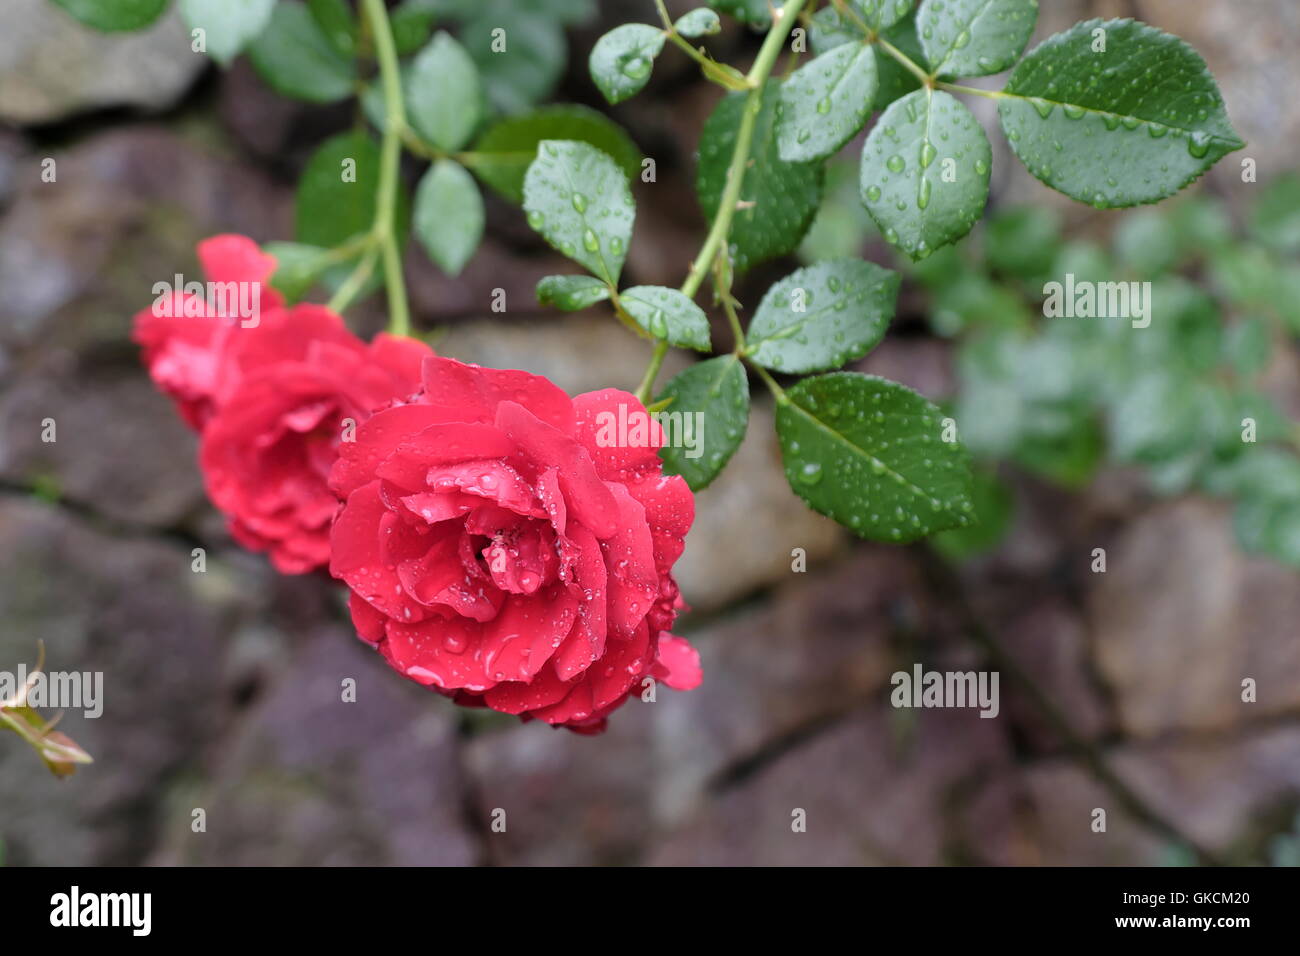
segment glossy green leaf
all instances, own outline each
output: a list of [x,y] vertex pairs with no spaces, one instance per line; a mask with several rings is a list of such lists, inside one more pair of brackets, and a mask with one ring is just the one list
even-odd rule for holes
[[595,45],[589,58],[589,68],[592,79],[610,104],[616,104],[633,96],[645,86],[651,75],[655,59],[662,50],[665,40],[664,30],[645,24],[631,23],[619,26],[602,36]]
[[[788,163],[780,158],[776,132],[779,84],[771,84],[763,97],[741,191],[741,206],[734,215],[730,239],[735,269],[742,272],[760,263],[796,250],[815,216],[821,201],[824,173],[821,164]],[[706,123],[701,138],[697,191],[701,206],[710,220],[716,215],[725,184],[747,95],[737,92],[722,99]]]
[[937,248],[962,238],[982,215],[987,199],[991,165],[991,148],[977,120],[964,105],[945,92],[925,88],[898,100],[880,117],[867,139],[862,156],[861,183],[863,201],[887,241],[914,259],[922,259]]
[[954,77],[991,75],[1011,67],[1018,60],[1034,30],[1038,11],[1038,0],[922,0],[917,16],[922,46],[928,63],[938,75]]
[[157,20],[166,8],[169,0],[53,0],[56,4],[83,23],[102,32],[131,31],[142,29]]
[[578,311],[610,298],[610,289],[604,282],[591,276],[581,275],[555,275],[545,277],[537,284],[536,293],[539,304],[553,306],[565,311]]
[[435,146],[447,152],[458,150],[467,143],[482,118],[483,93],[477,68],[473,60],[459,43],[444,31],[440,31],[413,61],[405,80],[409,119],[416,130]]
[[767,28],[771,23],[771,7],[768,0],[708,0],[709,6],[715,10],[733,17],[752,26]]
[[[307,0],[308,9],[331,43],[340,54],[347,58],[356,54],[357,22],[347,0]],[[394,22],[393,27],[395,35],[397,28]]]
[[642,158],[641,151],[622,128],[599,112],[580,105],[555,105],[541,108],[531,113],[501,120],[487,130],[474,148],[475,158],[471,168],[481,179],[506,199],[518,203],[523,201],[523,188],[526,171],[536,156],[539,143],[545,139],[573,140],[588,143],[611,157],[630,179],[639,174]]
[[574,141],[545,140],[539,145],[537,159],[529,166],[524,185],[524,207],[530,225],[561,253],[577,262],[611,286],[616,286],[626,257],[635,215],[635,208],[626,175],[610,157],[588,144]]
[[339,53],[304,4],[290,0],[280,0],[275,7],[266,28],[247,48],[250,61],[269,86],[281,95],[316,103],[334,102],[352,96],[356,79],[354,62]]
[[656,405],[667,402],[660,419],[685,434],[685,416],[698,416],[690,420],[703,423],[691,433],[696,439],[696,447],[665,446],[660,453],[666,474],[680,474],[696,493],[708,486],[722,470],[740,445],[747,429],[750,407],[748,380],[742,363],[732,354],[694,364],[670,380],[656,400]]
[[781,107],[777,133],[780,159],[787,162],[807,162],[826,158],[836,152],[861,130],[870,114],[877,84],[875,50],[871,45],[850,43],[835,48],[800,67],[781,85],[780,100]]
[[819,263],[799,270],[772,286],[761,302],[747,333],[747,354],[760,365],[783,373],[805,373],[837,368],[867,353],[881,341],[894,311],[900,281],[898,274],[869,262],[852,258]]
[[299,183],[296,198],[296,238],[298,242],[329,248],[337,246],[356,235],[370,230],[374,222],[380,163],[380,148],[369,135],[350,131],[328,140],[310,159]]
[[974,519],[970,525],[937,533],[931,541],[935,549],[950,560],[961,561],[992,550],[1003,540],[1014,518],[1015,504],[1013,492],[990,471],[980,470],[974,474],[972,501],[974,506]]
[[858,15],[866,26],[875,32],[880,32],[894,26],[912,11],[915,0],[848,0],[848,4]]
[[969,456],[959,442],[944,441],[943,415],[934,405],[904,386],[873,376],[840,372],[804,379],[786,392],[787,402],[777,404],[777,427],[786,475],[794,491],[815,510],[830,517],[866,539],[905,543],[940,530],[965,526],[972,520],[972,477]]
[[999,105],[1000,122],[1013,150],[1037,179],[1073,198],[1105,209],[1159,201],[1191,183],[1227,153],[1244,146],[1229,123],[1218,87],[1198,53],[1181,40],[1147,25],[1129,20],[1090,20],[1052,37],[1037,47],[1014,69]]
[[707,8],[698,8],[680,17],[674,24],[675,31],[683,37],[692,38],[716,34],[721,31],[721,22],[716,12]]
[[462,166],[452,160],[442,160],[433,164],[418,186],[414,206],[414,225],[415,233],[433,261],[449,276],[459,275],[480,244],[484,230],[485,218],[483,201],[477,183]]
[[666,341],[671,345],[705,351],[710,350],[710,327],[707,317],[699,306],[677,289],[654,286],[639,286],[624,291],[619,298],[623,308],[652,338]]
[[229,63],[269,24],[276,0],[179,0],[178,6],[184,22],[192,30],[203,29],[207,54],[223,66]]
[[327,265],[329,251],[318,246],[289,242],[268,242],[263,247],[263,252],[274,257],[276,261],[276,269],[271,281],[272,286],[283,294],[289,303],[294,303],[302,299],[320,277]]

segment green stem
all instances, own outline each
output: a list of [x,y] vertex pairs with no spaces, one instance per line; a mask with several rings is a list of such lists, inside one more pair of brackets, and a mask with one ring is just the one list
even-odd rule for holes
[[330,310],[341,315],[356,298],[369,280],[379,251],[379,245],[371,244],[357,265],[337,291],[328,304]]
[[634,394],[643,405],[648,404],[655,382],[669,349],[668,342],[660,340],[656,342],[652,357],[642,381],[637,388]]
[[956,92],[996,99],[1018,98],[999,90],[988,90],[941,81],[934,83],[936,87],[947,91]]
[[381,162],[377,210],[374,230],[382,249],[390,315],[389,333],[404,337],[410,334],[410,315],[402,268],[400,244],[395,232],[401,154],[404,130],[407,126],[402,94],[398,57],[384,0],[363,0],[365,15],[370,24],[381,74],[385,105],[385,126],[381,149]]
[[746,78],[751,88],[743,111],[725,187],[712,228],[681,289],[690,298],[694,297],[728,236],[739,199],[765,85],[794,20],[805,0],[788,0],[779,19],[769,33],[752,68]]
[[934,85],[934,79],[909,57],[882,37],[877,36],[874,42],[878,44],[887,53],[918,79],[923,86],[929,87]]
[[[693,299],[727,239],[739,199],[765,86],[791,28],[806,0],[787,0],[778,19],[774,22],[746,79],[750,88],[740,123],[724,190],[712,227],[681,288],[683,294]],[[646,374],[635,395],[644,403],[653,391],[655,380],[669,348],[666,341],[658,341],[655,346]]]
[[773,394],[775,399],[779,405],[786,405],[789,401],[784,391],[766,369],[751,361],[746,359],[748,365],[761,379]]

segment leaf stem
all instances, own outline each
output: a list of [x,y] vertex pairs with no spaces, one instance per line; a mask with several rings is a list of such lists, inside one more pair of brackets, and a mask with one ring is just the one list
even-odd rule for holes
[[[715,260],[723,249],[729,233],[739,199],[765,86],[794,21],[798,16],[806,0],[787,0],[778,19],[774,22],[746,79],[750,88],[738,130],[726,183],[711,229],[681,288],[683,294],[693,300]],[[657,342],[645,377],[635,393],[644,403],[652,392],[656,378],[669,348],[668,342]]]
[[746,357],[746,363],[760,378],[772,393],[778,405],[787,405],[789,400],[784,391],[766,369]]
[[342,314],[360,293],[369,280],[379,253],[379,245],[372,242],[356,266],[328,303],[328,308],[337,314]]
[[926,87],[933,87],[935,83],[933,76],[929,75],[907,55],[881,36],[877,36],[874,42],[878,44],[881,48],[910,72]]
[[642,381],[638,386],[634,394],[643,405],[648,404],[657,377],[667,354],[669,347],[667,341],[661,340],[656,342],[652,357]]
[[996,90],[990,90],[956,84],[943,81],[937,81],[934,86],[943,90],[981,96],[994,99],[1016,99],[1021,98]]
[[382,143],[379,188],[374,232],[382,250],[390,316],[389,331],[392,335],[409,336],[411,327],[409,309],[402,267],[400,244],[395,232],[398,191],[403,133],[407,126],[402,94],[398,57],[384,0],[363,0],[366,17],[370,23],[382,80],[385,106],[385,126]]

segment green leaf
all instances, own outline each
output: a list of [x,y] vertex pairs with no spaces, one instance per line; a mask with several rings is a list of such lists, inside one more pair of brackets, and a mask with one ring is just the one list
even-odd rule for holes
[[727,14],[744,23],[757,27],[768,27],[771,23],[771,7],[768,0],[708,0],[710,7],[717,11]]
[[266,29],[246,48],[253,66],[272,89],[284,96],[316,103],[330,103],[352,96],[355,82],[355,64],[339,53],[306,7],[301,3],[280,0],[275,7]]
[[328,263],[329,250],[316,246],[290,242],[269,242],[263,246],[263,251],[276,259],[276,270],[271,280],[272,286],[283,294],[288,302],[292,304],[302,299],[323,273]]
[[1022,53],[1034,29],[1038,11],[1038,0],[922,0],[917,17],[923,50],[927,61],[937,75],[955,77],[982,76],[1001,72],[1014,64]]
[[183,20],[191,30],[200,29],[204,30],[207,53],[220,64],[227,65],[267,26],[277,0],[179,0],[179,7]]
[[525,173],[536,156],[538,144],[546,139],[572,140],[588,143],[613,158],[629,179],[638,175],[642,158],[641,151],[621,127],[597,111],[578,105],[556,105],[544,107],[526,115],[506,118],[491,126],[475,146],[475,159],[471,168],[487,184],[506,199],[516,203],[522,202]]
[[425,46],[432,31],[437,14],[437,10],[431,0],[406,0],[390,13],[390,24],[398,54],[403,56],[413,53]]
[[656,404],[669,401],[660,418],[674,424],[685,420],[684,416],[703,416],[690,420],[704,423],[692,433],[700,444],[696,448],[664,447],[660,453],[665,473],[681,475],[695,493],[707,487],[722,470],[741,444],[747,428],[750,406],[748,379],[743,366],[735,355],[727,355],[694,364],[671,379],[656,400]]
[[[1032,174],[1051,187],[1075,199],[1104,209],[1159,201],[1191,183],[1227,153],[1244,146],[1229,123],[1220,93],[1202,58],[1182,40],[1147,25],[1129,20],[1093,20],[1054,36],[1035,48],[1014,70],[998,107],[1001,125],[1013,149]],[[1093,52],[1104,39],[1106,52]]]
[[1255,237],[1280,253],[1293,254],[1300,252],[1300,173],[1290,172],[1279,177],[1265,187],[1262,194],[1251,207],[1251,227]]
[[916,260],[966,235],[983,213],[988,194],[992,151],[979,123],[965,106],[945,92],[924,88],[895,101],[878,120],[867,139],[862,155],[861,184],[863,201],[887,241]]
[[476,182],[462,166],[452,160],[442,160],[433,164],[421,181],[416,194],[414,213],[415,233],[433,261],[449,276],[458,276],[481,243],[485,221],[484,204]]
[[467,143],[482,118],[483,93],[477,68],[473,60],[459,43],[444,31],[440,31],[414,60],[406,79],[406,97],[412,126],[433,145],[446,152],[456,151]]
[[777,427],[786,475],[793,489],[807,504],[867,539],[903,543],[938,531],[963,526],[972,522],[972,479],[969,455],[959,443],[943,441],[942,413],[933,404],[901,385],[873,376],[841,372],[803,379],[786,393],[787,401],[777,404]]
[[489,102],[496,109],[508,115],[523,112],[552,93],[568,60],[568,44],[561,23],[545,11],[525,10],[514,0],[489,0],[478,5],[479,9],[474,17],[466,21],[460,32],[460,38],[478,66]]
[[132,31],[142,29],[157,20],[166,8],[168,0],[53,0],[56,4],[83,23],[102,32]]
[[[780,158],[776,135],[779,89],[770,84],[763,97],[741,192],[742,205],[734,215],[730,238],[734,265],[739,272],[795,250],[810,226],[820,204],[824,177],[822,164],[787,163]],[[718,211],[747,95],[739,92],[723,97],[706,123],[701,138],[697,195],[707,218],[712,220]]]
[[780,100],[781,110],[778,126],[779,155],[784,162],[806,162],[825,158],[835,153],[861,130],[870,114],[877,87],[875,51],[872,46],[858,43],[842,45],[818,57],[796,70],[781,86]]
[[1181,252],[1179,237],[1174,224],[1163,209],[1145,209],[1132,212],[1124,216],[1116,228],[1114,239],[1114,250],[1117,262],[1121,263],[1125,272],[1145,279],[1162,275],[1176,264]]
[[[356,51],[357,22],[346,0],[307,0],[309,10],[335,49],[344,57],[352,57]],[[393,21],[393,28],[396,36],[397,26]]]
[[1237,375],[1249,379],[1261,373],[1268,364],[1272,356],[1271,330],[1268,320],[1261,316],[1249,316],[1229,327],[1225,342],[1225,357]]
[[536,293],[539,304],[553,306],[565,311],[579,311],[599,302],[609,300],[611,293],[610,288],[602,281],[593,277],[584,275],[555,275],[545,277],[537,284]]
[[369,231],[374,223],[380,164],[379,146],[364,132],[348,132],[328,140],[311,158],[299,183],[296,198],[296,237],[299,242],[329,248],[339,245],[357,234]]
[[974,476],[972,497],[975,519],[968,527],[940,532],[934,536],[932,543],[937,551],[950,560],[961,561],[989,551],[996,547],[1004,537],[1014,517],[1015,503],[1011,490],[991,471],[979,470]]
[[896,24],[911,12],[915,0],[849,0],[849,5],[855,10],[866,25],[874,32],[881,32]]
[[1041,278],[1050,272],[1061,248],[1061,224],[1059,214],[1054,210],[1041,206],[1024,206],[1000,211],[986,221],[984,244],[988,265],[1002,274],[1030,280]]
[[592,79],[610,104],[616,104],[633,96],[645,86],[651,76],[654,60],[662,50],[665,40],[664,30],[644,24],[632,23],[620,26],[602,36],[595,45],[589,58],[589,68]]
[[635,208],[627,178],[611,158],[588,144],[574,141],[545,140],[539,146],[536,160],[529,166],[524,185],[524,206],[530,225],[561,253],[577,262],[611,286],[616,286],[626,257],[635,215]]
[[[873,112],[881,112],[898,99],[919,88],[921,84],[914,74],[891,56],[881,54],[877,59],[878,89],[872,108]],[[884,38],[916,63],[925,61],[914,19],[908,18],[898,23],[883,34]]]
[[721,20],[713,10],[706,8],[697,8],[680,17],[674,24],[675,31],[681,36],[689,38],[696,38],[708,35],[715,35],[721,31]]
[[843,259],[819,263],[799,270],[771,287],[761,302],[747,335],[747,354],[759,364],[776,371],[799,374],[836,368],[867,353],[881,341],[894,311],[900,280],[898,274],[867,261]]
[[710,349],[710,328],[708,320],[702,309],[684,294],[676,289],[654,286],[639,286],[624,291],[618,298],[623,308],[652,338],[666,341],[671,345],[705,351]]

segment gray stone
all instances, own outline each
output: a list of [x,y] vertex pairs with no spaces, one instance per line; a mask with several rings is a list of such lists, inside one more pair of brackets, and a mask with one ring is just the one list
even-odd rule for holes
[[[464,865],[477,860],[476,838],[465,819],[453,704],[394,673],[348,629],[332,627],[315,631],[279,675],[273,688],[249,713],[207,781],[190,781],[171,796],[164,844],[152,863],[202,865]],[[204,809],[206,831],[194,832],[194,809]],[[355,680],[356,702],[343,700],[343,683]]]
[[206,56],[192,51],[188,31],[174,10],[143,31],[105,34],[87,27],[47,0],[6,0],[5,29],[0,35],[0,121],[23,125],[55,122],[86,111],[122,105],[156,111],[170,107],[182,96],[208,62]]

